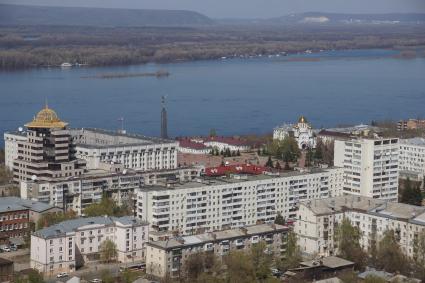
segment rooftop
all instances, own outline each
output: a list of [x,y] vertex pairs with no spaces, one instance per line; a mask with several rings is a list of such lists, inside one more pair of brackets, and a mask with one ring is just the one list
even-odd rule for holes
[[307,266],[308,267],[323,266],[334,269],[337,268],[353,266],[354,264],[355,263],[335,256],[329,256],[323,258],[319,260],[314,260],[301,262],[301,265]]
[[317,215],[325,215],[337,212],[342,212],[346,210],[354,210],[383,217],[390,218],[413,223],[425,226],[425,207],[409,205],[410,204],[397,203],[360,196],[350,196],[345,196],[323,199],[317,199],[315,200],[302,202],[302,204],[306,206]]
[[63,235],[67,233],[74,232],[85,226],[89,226],[93,225],[98,226],[110,226],[118,224],[126,225],[147,225],[148,223],[139,219],[130,216],[118,217],[102,216],[97,217],[79,218],[65,221],[40,230],[35,231],[34,234],[35,235],[42,238],[49,238]]
[[45,203],[29,200],[23,199],[16,197],[1,197],[0,200],[0,212],[3,212],[19,210],[25,210],[27,209],[38,212],[42,212],[50,209],[54,207],[50,205]]
[[243,228],[235,229],[231,229],[208,233],[201,234],[197,235],[187,236],[175,238],[164,241],[151,242],[147,244],[153,246],[163,249],[168,249],[181,248],[194,245],[199,245],[211,242],[218,241],[228,240],[241,237],[265,234],[276,231],[284,232],[290,229],[286,226],[271,224],[261,224],[259,225],[247,226]]
[[65,128],[68,124],[68,123],[61,121],[54,110],[50,109],[46,103],[45,107],[40,111],[38,113],[34,119],[30,122],[24,125],[28,128]]
[[398,142],[401,144],[410,145],[420,146],[424,146],[425,148],[425,138],[417,137],[409,139],[402,139]]
[[159,185],[145,186],[140,190],[146,192],[166,190],[172,190],[194,188],[199,188],[207,186],[213,186],[222,185],[252,181],[256,181],[267,180],[275,178],[281,178],[297,176],[302,176],[327,172],[327,169],[322,169],[316,168],[309,171],[302,172],[298,171],[292,171],[280,173],[267,174],[249,175],[232,175],[229,177],[225,176],[221,177],[206,177],[200,178],[196,181],[180,182],[174,183],[167,185]]

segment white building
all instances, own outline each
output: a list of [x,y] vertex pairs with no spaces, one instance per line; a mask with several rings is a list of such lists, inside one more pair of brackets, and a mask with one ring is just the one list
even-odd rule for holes
[[232,229],[197,235],[180,237],[162,241],[151,242],[147,244],[146,270],[148,274],[159,278],[170,277],[179,277],[184,270],[184,266],[189,256],[197,253],[210,252],[220,258],[225,255],[234,250],[239,250],[250,251],[252,246],[262,241],[266,243],[267,252],[278,257],[286,250],[286,238],[289,228],[284,226],[271,224],[260,224],[237,229]]
[[192,167],[168,170],[160,170],[153,172],[141,172],[128,169],[122,170],[122,166],[111,166],[110,170],[90,170],[80,177],[63,179],[49,182],[41,181],[31,181],[21,182],[21,198],[38,201],[69,210],[75,211],[78,215],[82,215],[85,208],[91,204],[100,202],[103,195],[110,197],[119,205],[133,205],[133,193],[145,185],[153,185],[159,182],[166,182],[167,180],[190,181],[199,177],[204,168]]
[[177,160],[178,142],[175,141],[149,137],[133,134],[127,134],[97,129],[75,129],[71,131],[73,142],[76,146],[76,157],[86,160],[88,169],[96,169],[100,167],[102,163],[118,163],[123,164],[124,168],[135,169],[144,171],[148,171],[177,168]]
[[8,133],[4,133],[5,151],[5,164],[7,168],[11,171],[13,170],[13,161],[18,158],[18,142],[22,143],[26,141],[27,139],[27,133],[20,129],[19,131],[15,132]]
[[179,152],[183,153],[194,154],[201,154],[205,155],[210,153],[213,148],[205,145],[201,142],[196,142],[189,139],[182,139],[180,140],[179,141],[179,146],[178,148]]
[[399,158],[399,150],[398,139],[394,138],[388,139],[354,139],[346,141],[336,140],[334,150],[334,164],[335,166],[344,168],[344,182],[343,189],[345,194],[350,194],[390,200],[393,201],[398,201],[398,186],[399,170],[398,166]]
[[399,164],[400,176],[409,177],[414,180],[422,181],[424,179],[425,171],[425,138],[419,138],[405,139],[401,139],[399,142],[400,151],[399,154]]
[[295,223],[294,230],[298,237],[298,243],[304,253],[308,254],[331,255],[337,253],[337,243],[335,243],[334,234],[338,224],[345,218],[349,219],[353,225],[359,228],[362,236],[360,242],[363,249],[367,250],[378,243],[383,236],[384,232],[388,230],[393,230],[398,241],[404,253],[410,257],[414,256],[414,243],[420,233],[425,231],[425,207],[415,206],[359,196],[348,196],[302,202],[297,213],[297,219]]
[[295,218],[299,202],[303,200],[331,197],[342,192],[343,170],[339,167],[325,170],[316,170],[309,172],[294,172],[271,176],[267,175],[245,176],[236,175],[226,178],[213,178],[201,179],[196,182],[176,183],[163,186],[148,186],[138,191],[136,212],[138,217],[150,223],[152,230],[159,231],[178,231],[183,234],[191,234],[198,232],[234,228],[257,224],[258,221],[268,223],[274,220],[279,211],[286,219]]
[[297,124],[293,125],[285,125],[275,128],[273,132],[273,140],[284,140],[288,136],[294,137],[297,142],[300,149],[315,148],[316,146],[316,138],[313,130],[311,126],[307,121],[303,115],[299,119]]
[[148,223],[144,222],[132,217],[100,217],[82,218],[66,221],[34,232],[31,237],[30,266],[35,269],[46,274],[51,275],[61,272],[71,272],[82,266],[86,262],[99,260],[102,243],[106,240],[111,240],[116,244],[117,254],[117,261],[127,263],[144,260],[145,256],[145,245],[148,239]]

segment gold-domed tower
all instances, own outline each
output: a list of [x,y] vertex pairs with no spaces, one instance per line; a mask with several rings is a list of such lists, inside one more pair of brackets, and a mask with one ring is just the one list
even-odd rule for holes
[[71,134],[67,127],[68,123],[61,121],[54,110],[50,109],[46,103],[45,107],[37,113],[33,120],[25,125],[27,127],[26,136],[26,140],[17,145],[20,150],[18,158],[14,160],[14,179],[16,182],[41,181],[51,181],[74,176],[79,176],[84,172],[85,164],[76,158],[75,153],[75,146],[72,141]]
[[65,128],[69,124],[68,123],[61,121],[58,117],[58,116],[54,110],[50,109],[46,103],[45,107],[40,111],[38,113],[31,122],[30,122],[24,125],[29,129],[34,128],[56,129],[61,129]]

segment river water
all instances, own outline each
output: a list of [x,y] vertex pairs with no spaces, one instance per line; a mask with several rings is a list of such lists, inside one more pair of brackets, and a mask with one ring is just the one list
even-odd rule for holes
[[[393,119],[424,116],[425,104],[425,58],[396,59],[392,50],[358,50],[354,51],[335,51],[289,56],[190,62],[160,65],[155,64],[119,67],[61,69],[57,68],[0,73],[0,132],[16,129],[32,119],[43,106],[46,98],[50,107],[56,110],[60,118],[70,123],[70,127],[94,127],[110,129],[118,129],[121,125],[119,118],[124,117],[124,127],[127,131],[157,136],[160,131],[160,102],[162,94],[167,96],[169,131],[171,136],[208,134],[210,128],[214,128],[222,135],[272,132],[272,128],[284,122],[296,121],[299,116],[304,114],[314,127],[334,126],[340,124],[368,123],[372,120]],[[154,72],[160,69],[167,70],[171,75],[165,78],[139,77],[108,79],[83,78],[108,73],[135,73]]]

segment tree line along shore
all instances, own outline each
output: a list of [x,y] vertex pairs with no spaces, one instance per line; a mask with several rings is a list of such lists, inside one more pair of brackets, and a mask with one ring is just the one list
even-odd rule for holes
[[408,55],[400,58],[409,58],[417,56],[424,56],[425,33],[421,27],[412,26],[346,27],[223,27],[209,28],[107,28],[73,27],[0,27],[0,70],[10,70],[39,67],[58,66],[65,62],[95,66],[128,65],[150,63],[165,63],[226,58],[244,58],[254,56],[299,53],[307,50],[318,51],[323,50],[368,49],[376,48],[408,50]]

